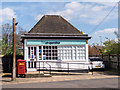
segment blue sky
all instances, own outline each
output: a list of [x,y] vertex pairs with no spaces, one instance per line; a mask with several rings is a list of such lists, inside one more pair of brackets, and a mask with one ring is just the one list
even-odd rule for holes
[[[107,37],[110,39],[116,39],[115,34],[114,36],[114,31],[117,31],[118,29],[118,10],[116,2],[115,3],[111,2],[2,2],[2,6],[0,10],[0,16],[2,16],[2,18],[0,18],[0,21],[2,24],[7,23],[11,23],[12,25],[12,18],[15,17],[17,22],[19,22],[20,27],[21,26],[28,31],[32,28],[43,15],[60,15],[65,18],[69,22],[79,30],[81,31],[81,30],[85,33],[86,33],[90,36],[92,36],[92,39],[88,41],[91,44],[95,43],[95,44],[99,43],[100,45],[100,37],[99,37],[100,35],[103,43],[106,39],[104,38]],[[110,11],[114,6],[116,6],[115,8],[110,14],[97,29],[94,29],[103,19]]]

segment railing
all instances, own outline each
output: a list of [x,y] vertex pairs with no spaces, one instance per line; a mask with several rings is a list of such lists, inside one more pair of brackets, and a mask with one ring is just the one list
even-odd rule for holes
[[[51,65],[44,61],[28,61],[26,66],[27,68],[38,69],[39,73],[41,72],[39,71],[43,71],[44,73],[44,69],[47,69],[48,70],[50,75],[51,75]],[[45,64],[49,66],[49,70],[46,66],[45,68]],[[42,66],[39,64],[42,63]],[[42,68],[42,69],[41,70],[41,68]]]
[[[75,64],[75,65],[83,65],[83,66],[86,65],[89,66],[90,64],[89,63],[82,63],[81,61],[80,63],[77,62],[76,64],[75,62],[62,62],[62,61],[28,61],[27,63],[29,64],[27,64],[28,65],[28,68],[35,68],[38,69],[39,72],[40,74],[40,71],[43,71],[44,73],[45,69],[49,71],[50,75],[52,70],[57,69],[58,72],[58,69],[64,69],[65,71],[67,70],[68,73],[69,74],[69,72],[75,71],[74,70],[82,70],[81,68],[72,68],[69,66]],[[66,67],[54,67],[50,65],[50,63],[52,64],[53,62],[54,64],[60,63],[60,64],[66,64]],[[93,65],[91,64],[91,67],[92,67],[92,75],[93,75]],[[45,66],[45,64],[49,66],[48,68]],[[89,69],[87,69],[89,73]],[[41,66],[42,63],[42,66]],[[85,69],[82,69],[85,70]],[[74,69],[72,70],[72,69]],[[49,69],[48,68],[49,68]]]
[[[43,69],[40,68],[40,62],[41,64],[40,60],[39,62],[37,61],[39,64],[39,68],[38,66],[39,70],[38,70],[40,74],[40,71],[43,71],[44,74],[45,69],[48,70],[50,75],[51,75],[51,65],[46,62],[41,62],[43,63],[43,68],[42,66]],[[46,66],[45,68],[45,64],[49,66],[49,70]]]

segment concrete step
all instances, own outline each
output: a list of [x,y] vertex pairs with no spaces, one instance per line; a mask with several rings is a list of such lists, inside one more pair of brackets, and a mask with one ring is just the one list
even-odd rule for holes
[[53,75],[47,74],[26,74],[26,78],[31,78],[44,77],[51,77]]
[[35,71],[33,72],[27,72],[26,74],[26,78],[30,78],[43,77],[51,77],[52,75],[48,73],[40,72],[36,71],[38,72]]

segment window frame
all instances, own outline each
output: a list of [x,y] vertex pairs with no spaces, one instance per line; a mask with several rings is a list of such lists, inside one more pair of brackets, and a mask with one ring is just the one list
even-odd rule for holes
[[[29,51],[28,54],[28,59],[36,59],[39,61],[39,60],[44,60],[43,57],[44,57],[43,54],[44,53],[43,50],[44,50],[43,47],[44,46],[48,47],[46,46],[50,47],[49,46],[52,48],[52,46],[56,46],[57,47],[56,51],[57,49],[57,57],[56,55],[57,59],[47,59],[49,60],[45,59],[45,60],[49,61],[50,60],[64,60],[62,61],[66,60],[70,61],[68,60],[72,61],[70,60],[75,61],[75,60],[78,61],[78,60],[82,61],[86,60],[86,45],[40,45],[42,46],[28,46],[28,48],[31,47],[29,48],[34,47],[32,48],[36,47],[36,58],[30,58],[29,58]],[[41,59],[39,57],[39,47],[41,47]],[[59,51],[61,54],[62,55],[59,55]],[[75,56],[74,57],[74,52],[75,52]],[[72,58],[75,57],[77,59]],[[51,50],[52,53],[52,49]],[[73,51],[74,49],[75,51]],[[50,57],[52,58],[52,56]],[[31,53],[31,50],[30,51]],[[31,57],[31,54],[30,56]]]

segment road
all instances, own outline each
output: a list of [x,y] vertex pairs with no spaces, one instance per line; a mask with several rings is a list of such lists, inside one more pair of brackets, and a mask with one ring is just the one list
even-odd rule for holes
[[1,87],[6,88],[118,88],[118,78],[108,78],[104,79],[96,79],[82,80],[73,80],[65,81],[51,82],[46,82],[32,83],[17,84],[14,84],[4,85]]

